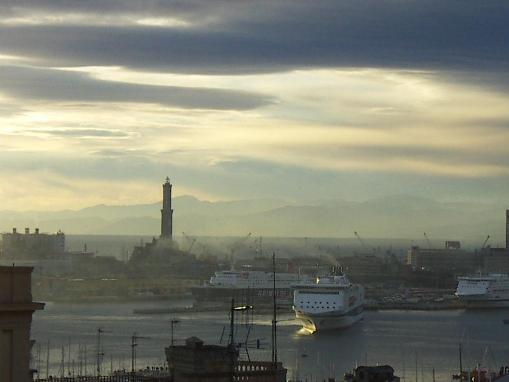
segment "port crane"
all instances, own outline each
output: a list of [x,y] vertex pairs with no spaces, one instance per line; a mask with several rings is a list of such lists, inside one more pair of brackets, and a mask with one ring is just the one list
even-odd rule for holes
[[429,250],[430,249],[432,248],[431,242],[426,232],[424,232],[424,236],[426,240]]
[[186,240],[190,243],[188,248],[186,252],[191,252],[192,249],[197,240],[196,238],[192,238],[189,236],[184,232],[182,232],[182,234]]
[[362,248],[365,250],[370,250],[374,252],[377,250],[373,247],[368,246],[357,231],[354,231],[354,234],[360,243]]
[[230,259],[233,267],[234,255],[236,251],[236,250],[250,238],[252,234],[250,231],[247,235],[236,241],[230,246]]
[[487,235],[487,236],[483,243],[481,247],[481,249],[485,249],[487,246],[487,244],[490,238],[490,235]]

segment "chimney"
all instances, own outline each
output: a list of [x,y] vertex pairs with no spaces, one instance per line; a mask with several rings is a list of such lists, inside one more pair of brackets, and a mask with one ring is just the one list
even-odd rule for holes
[[35,234],[39,234],[39,228],[35,228]]
[[12,233],[15,234],[17,233],[17,229],[14,227],[13,226]]
[[30,233],[30,229],[29,228],[25,228],[25,234],[29,234]]

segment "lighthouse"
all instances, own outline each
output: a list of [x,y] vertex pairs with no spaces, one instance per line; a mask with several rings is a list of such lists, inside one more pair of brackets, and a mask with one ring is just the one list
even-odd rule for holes
[[165,239],[172,240],[172,221],[173,217],[172,200],[172,185],[169,178],[167,177],[165,182],[163,185],[163,205],[161,211],[161,239]]

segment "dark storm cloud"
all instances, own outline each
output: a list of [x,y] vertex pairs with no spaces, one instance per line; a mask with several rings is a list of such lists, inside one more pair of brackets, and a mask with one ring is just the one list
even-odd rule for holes
[[82,73],[48,69],[7,66],[0,66],[0,92],[20,99],[44,100],[74,102],[130,102],[153,103],[184,108],[217,109],[232,109],[241,110],[254,108],[265,105],[271,102],[271,98],[246,92],[207,88],[191,88],[168,86],[161,86],[130,84],[118,82],[98,80]]
[[276,71],[307,67],[381,67],[402,68],[505,71],[509,62],[508,24],[509,3],[502,1],[481,2],[476,0],[461,1],[411,0],[276,1],[229,2],[208,0],[198,1],[151,1],[144,7],[133,1],[46,1],[13,3],[4,6],[5,12],[30,15],[30,11],[89,14],[92,21],[94,15],[127,15],[143,17],[171,17],[191,21],[190,26],[183,28],[153,28],[130,25],[112,27],[79,25],[2,26],[0,32],[0,45],[4,52],[38,57],[48,65],[121,65],[141,69],[154,69],[188,73],[238,73]]

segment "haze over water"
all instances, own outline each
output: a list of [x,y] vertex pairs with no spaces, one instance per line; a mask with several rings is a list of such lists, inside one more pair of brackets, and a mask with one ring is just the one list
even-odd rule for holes
[[[501,321],[509,315],[503,311],[457,311],[425,312],[407,311],[368,311],[363,322],[345,330],[308,335],[301,331],[291,315],[281,315],[278,334],[279,356],[289,370],[290,378],[298,371],[301,379],[326,378],[334,371],[336,376],[341,376],[359,364],[391,364],[396,370],[396,374],[415,382],[417,362],[417,381],[431,381],[433,367],[438,381],[449,381],[459,368],[458,345],[461,340],[463,347],[463,364],[465,369],[472,369],[479,363],[497,371],[509,357],[507,343],[509,328]],[[98,327],[111,332],[103,334],[104,356],[103,370],[109,373],[111,360],[113,355],[113,367],[131,369],[131,336],[133,332],[151,339],[139,339],[137,367],[164,365],[164,347],[170,344],[169,315],[135,315],[132,310],[138,308],[183,306],[189,302],[178,302],[85,304],[48,304],[45,310],[37,313],[33,322],[32,337],[41,343],[42,375],[45,375],[46,340],[50,339],[51,355],[51,373],[57,373],[61,362],[62,345],[65,349],[66,366],[69,338],[76,370],[78,369],[78,344],[87,345],[89,374],[95,370],[96,333]],[[223,344],[227,341],[228,311],[171,315],[182,321],[175,328],[175,338],[179,342],[190,336],[196,336],[212,344],[218,344],[224,327]],[[250,340],[260,338],[265,345],[263,350],[250,349],[251,359],[264,360],[270,359],[270,317],[255,315]],[[244,341],[246,328],[239,322],[237,336],[238,341]],[[37,359],[37,344],[33,353]]]

